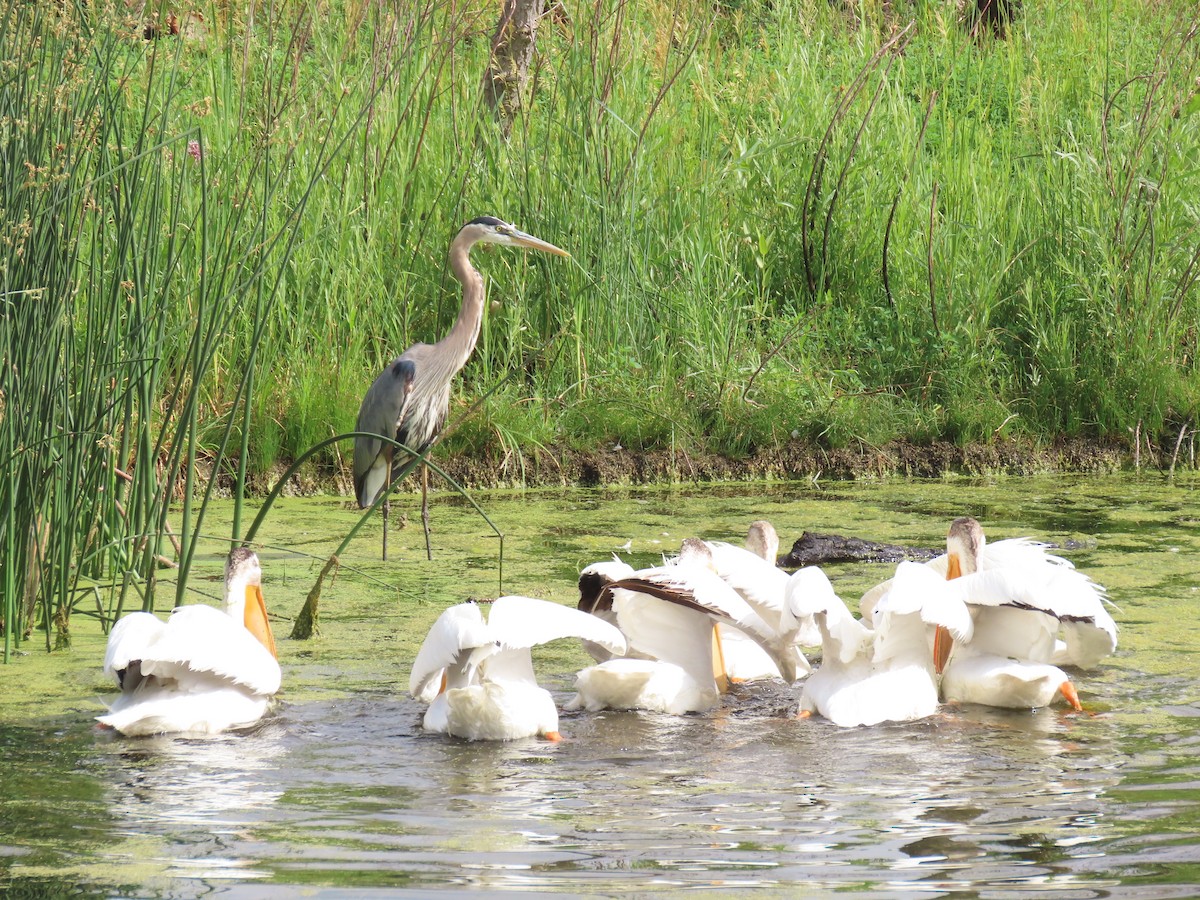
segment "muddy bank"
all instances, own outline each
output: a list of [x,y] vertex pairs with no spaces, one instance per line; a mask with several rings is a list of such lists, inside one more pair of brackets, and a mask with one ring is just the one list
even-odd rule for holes
[[[895,442],[883,446],[833,450],[797,444],[760,451],[742,458],[664,450],[638,452],[616,447],[589,451],[563,449],[488,457],[450,456],[441,448],[434,449],[433,460],[467,489],[506,487],[588,487],[689,482],[726,482],[776,480],[852,480],[894,477],[939,477],[947,475],[1022,475],[1064,473],[1111,473],[1135,467],[1128,445],[1074,439],[1048,445],[1014,441],[962,446],[943,441],[925,445]],[[285,494],[351,493],[350,473],[313,466],[294,477]],[[1166,469],[1170,464],[1170,454],[1141,454],[1141,467]],[[260,478],[250,484],[253,494],[265,494],[283,472],[283,466],[268,479]]]

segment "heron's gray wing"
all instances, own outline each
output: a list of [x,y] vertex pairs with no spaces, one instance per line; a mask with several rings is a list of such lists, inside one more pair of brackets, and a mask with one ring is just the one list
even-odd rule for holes
[[[390,363],[369,388],[360,407],[355,430],[391,438],[395,436],[399,424],[411,399],[416,366],[405,354]],[[365,508],[373,502],[386,481],[388,464],[391,454],[384,452],[387,445],[377,437],[355,437],[354,452],[354,477],[355,491],[360,507]]]

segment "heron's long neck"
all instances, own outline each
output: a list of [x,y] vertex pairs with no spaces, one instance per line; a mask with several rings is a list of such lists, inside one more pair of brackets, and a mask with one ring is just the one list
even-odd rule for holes
[[451,269],[455,277],[462,285],[462,300],[456,320],[448,333],[436,345],[446,352],[456,371],[463,367],[474,349],[480,330],[484,298],[484,283],[481,275],[471,264],[469,258],[470,243],[457,238],[451,245],[449,257]]

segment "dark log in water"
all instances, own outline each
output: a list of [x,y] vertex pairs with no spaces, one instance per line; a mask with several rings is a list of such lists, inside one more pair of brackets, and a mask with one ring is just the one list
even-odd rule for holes
[[910,547],[883,543],[838,535],[813,533],[805,531],[799,539],[795,541],[790,551],[779,559],[779,565],[786,568],[792,568],[836,562],[861,561],[894,562],[905,560],[929,560],[940,554],[942,549]]
[[[942,548],[908,547],[837,535],[813,533],[805,531],[787,554],[779,558],[778,565],[788,569],[837,562],[867,561],[896,563],[903,560],[929,561],[946,551]],[[1061,543],[1045,542],[1046,548],[1071,550],[1094,548],[1095,541],[1068,540]]]

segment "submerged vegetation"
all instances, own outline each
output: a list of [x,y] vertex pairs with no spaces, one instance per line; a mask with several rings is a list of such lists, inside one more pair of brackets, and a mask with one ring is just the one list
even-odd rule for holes
[[[179,600],[214,479],[198,479],[197,464],[242,488],[333,435],[350,431],[365,387],[404,346],[445,333],[459,302],[444,256],[458,225],[479,213],[497,214],[571,251],[578,265],[476,251],[494,299],[475,356],[463,373],[440,454],[487,457],[612,446],[739,455],[795,443],[832,449],[905,441],[1096,438],[1180,448],[1200,412],[1200,209],[1200,14],[1191,0],[1046,0],[998,36],[973,31],[953,4],[928,2],[608,0],[554,7],[540,26],[528,101],[515,123],[497,123],[481,94],[498,4],[316,0],[278,4],[151,4],[144,13],[120,2],[9,3],[0,15],[0,301],[3,611],[6,648],[38,619],[50,636],[99,584],[117,588],[102,617],[118,614],[129,595],[151,607],[158,561],[180,565]],[[326,471],[344,471],[347,442],[317,454]],[[230,539],[246,532],[236,513]]]

